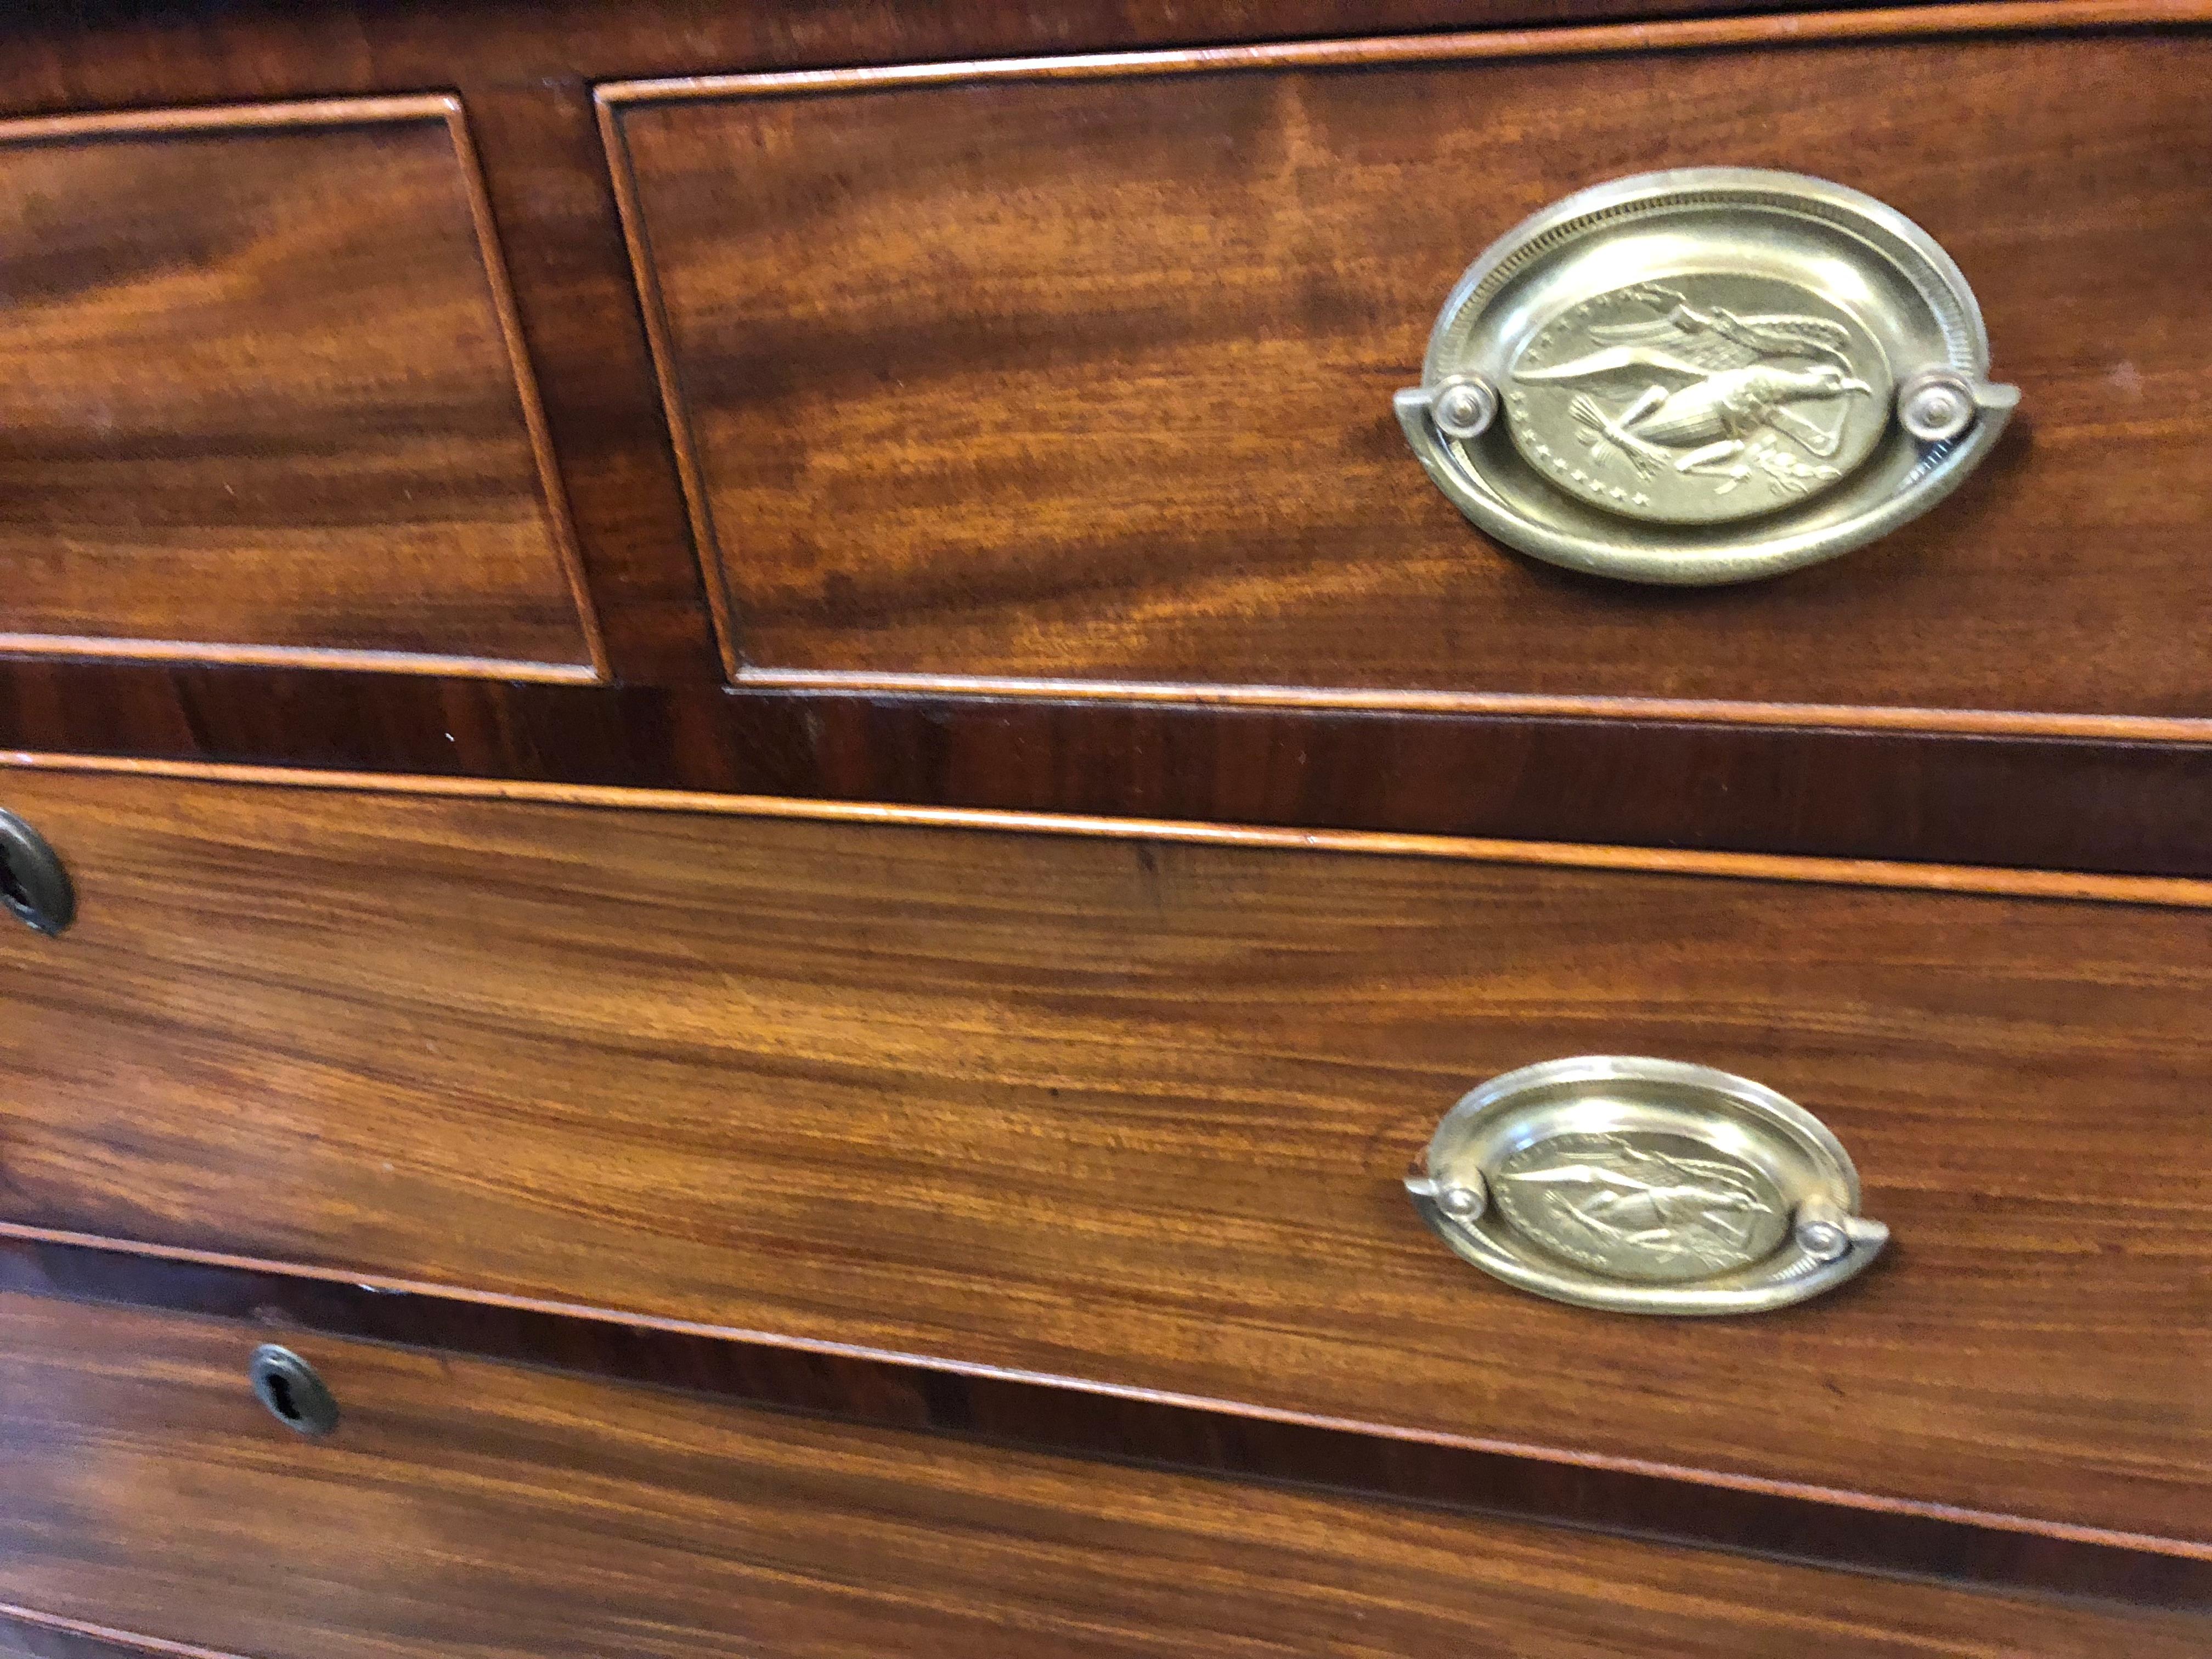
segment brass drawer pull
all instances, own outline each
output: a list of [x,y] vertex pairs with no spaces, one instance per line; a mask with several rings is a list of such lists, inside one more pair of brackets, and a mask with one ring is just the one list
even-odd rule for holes
[[1803,175],[1741,168],[1700,168],[1628,177],[1571,196],[1516,228],[1479,258],[1447,300],[1431,335],[1420,386],[1395,395],[1398,417],[1428,474],[1474,523],[1499,540],[1547,562],[1649,584],[1701,585],[1749,580],[1830,558],[1874,539],[1933,507],[1989,452],[2018,400],[2017,389],[1989,382],[1989,341],[1966,277],[1929,235],[1892,209],[1853,190]]
[[1780,1308],[1825,1291],[1863,1271],[1887,1241],[1887,1228],[1858,1215],[1859,1182],[1849,1154],[1812,1114],[1759,1083],[1703,1066],[1639,1057],[1586,1056],[1541,1063],[1504,1074],[1471,1091],[1443,1118],[1407,1185],[1424,1219],[1458,1254],[1505,1282],[1557,1300],[1620,1311],[1686,1315],[1743,1313]]

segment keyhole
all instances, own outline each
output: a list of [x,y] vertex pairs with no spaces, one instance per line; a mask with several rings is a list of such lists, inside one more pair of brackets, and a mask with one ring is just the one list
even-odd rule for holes
[[254,1351],[249,1373],[255,1394],[270,1413],[295,1431],[307,1437],[329,1433],[338,1423],[338,1408],[332,1395],[312,1365],[295,1353],[277,1345],[266,1345]]
[[29,927],[49,936],[58,934],[69,926],[74,910],[74,898],[68,875],[51,847],[29,825],[11,813],[0,810],[0,905]]
[[273,1372],[268,1378],[267,1387],[271,1410],[289,1424],[297,1426],[301,1419],[301,1414],[293,1396],[289,1378],[281,1372]]

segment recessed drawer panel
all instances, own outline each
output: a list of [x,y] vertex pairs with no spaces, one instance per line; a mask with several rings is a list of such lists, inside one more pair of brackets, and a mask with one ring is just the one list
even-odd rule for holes
[[594,647],[574,579],[574,556],[458,102],[441,96],[64,118],[0,124],[0,650],[590,678]]
[[[1073,682],[1096,690],[1238,686],[1272,696],[1543,699],[1544,707],[1823,705],[1873,722],[2095,729],[2098,717],[2212,717],[2200,620],[2212,607],[2202,520],[2212,491],[2212,333],[2202,321],[2202,271],[2212,266],[2212,128],[2202,118],[2212,40],[2183,30],[2088,37],[1840,39],[1861,25],[1844,16],[1727,27],[1736,49],[1652,51],[1714,38],[1705,25],[1260,50],[636,84],[602,94],[712,576],[722,589],[733,667],[759,682],[828,677]],[[1722,164],[1809,173],[1879,198],[1922,226],[1962,267],[1985,312],[1996,378],[2021,387],[2020,415],[1961,490],[1922,519],[1829,564],[1739,588],[1649,588],[1565,573],[1486,541],[1425,479],[1393,413],[1393,391],[1419,383],[1430,330],[1452,284],[1491,240],[1568,193],[1630,173]],[[1594,319],[1649,333],[1667,304],[1651,299]],[[1638,385],[1607,380],[1591,406],[1621,415]],[[1809,449],[1773,438],[1797,473],[1818,472],[1819,433]]]
[[246,1382],[259,1331],[218,1322],[9,1296],[0,1308],[0,1652],[14,1604],[29,1632],[67,1619],[272,1659],[367,1656],[738,1655],[770,1659],[1284,1655],[1638,1654],[1709,1659],[1787,1651],[1861,1655],[2182,1656],[2203,1651],[2208,1621],[2197,1616],[2088,1608],[1833,1572],[778,1416],[709,1401],[330,1339],[285,1336],[337,1401],[339,1424],[325,1438],[300,1438],[261,1408]]
[[[775,803],[580,805],[14,769],[0,798],[45,834],[76,879],[78,919],[56,939],[0,927],[0,1222],[743,1329],[1152,1389],[1405,1431],[2212,1542],[2212,918],[2202,908],[1393,854],[785,817]],[[1556,1304],[1486,1278],[1425,1230],[1401,1179],[1461,1092],[1512,1067],[1589,1054],[1642,1054],[1717,1067],[1781,1090],[1838,1136],[1893,1243],[1866,1273],[1802,1306],[1746,1317],[1674,1320]],[[2154,884],[2120,890],[2205,897],[2201,885]]]

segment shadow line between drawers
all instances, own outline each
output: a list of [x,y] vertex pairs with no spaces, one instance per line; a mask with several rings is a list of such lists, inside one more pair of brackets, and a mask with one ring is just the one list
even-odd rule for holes
[[1071,836],[1391,856],[2074,901],[2212,909],[2212,879],[1588,844],[1360,830],[1316,830],[1193,821],[891,804],[499,779],[312,770],[226,763],[0,751],[0,769],[126,775],[231,784],[435,797],[604,809],[804,820],[859,824]]

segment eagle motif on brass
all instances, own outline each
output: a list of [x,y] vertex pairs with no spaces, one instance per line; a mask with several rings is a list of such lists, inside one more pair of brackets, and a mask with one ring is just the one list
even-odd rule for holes
[[1774,1207],[1764,1186],[1751,1172],[1730,1163],[1657,1151],[1618,1135],[1573,1137],[1576,1145],[1547,1146],[1558,1158],[1510,1170],[1503,1177],[1499,1196],[1522,1226],[1571,1255],[1664,1276],[1727,1271],[1765,1252],[1764,1238],[1774,1222]]
[[[1609,408],[1598,391],[1582,391],[1570,404],[1570,414],[1591,453],[1617,454],[1640,479],[1650,479],[1659,468],[1719,479],[1716,494],[1726,494],[1753,476],[1752,451],[1762,436],[1778,436],[1821,461],[1835,455],[1841,443],[1840,420],[1821,421],[1805,408],[1873,394],[1873,387],[1851,372],[1849,330],[1827,318],[1793,314],[1741,315],[1717,306],[1700,308],[1672,288],[1643,283],[1616,296],[1659,313],[1650,319],[1586,327],[1595,349],[1550,366],[1517,368],[1513,378],[1519,384],[1635,387]],[[1786,489],[1808,487],[1824,475],[1819,467],[1772,467],[1765,471]]]

